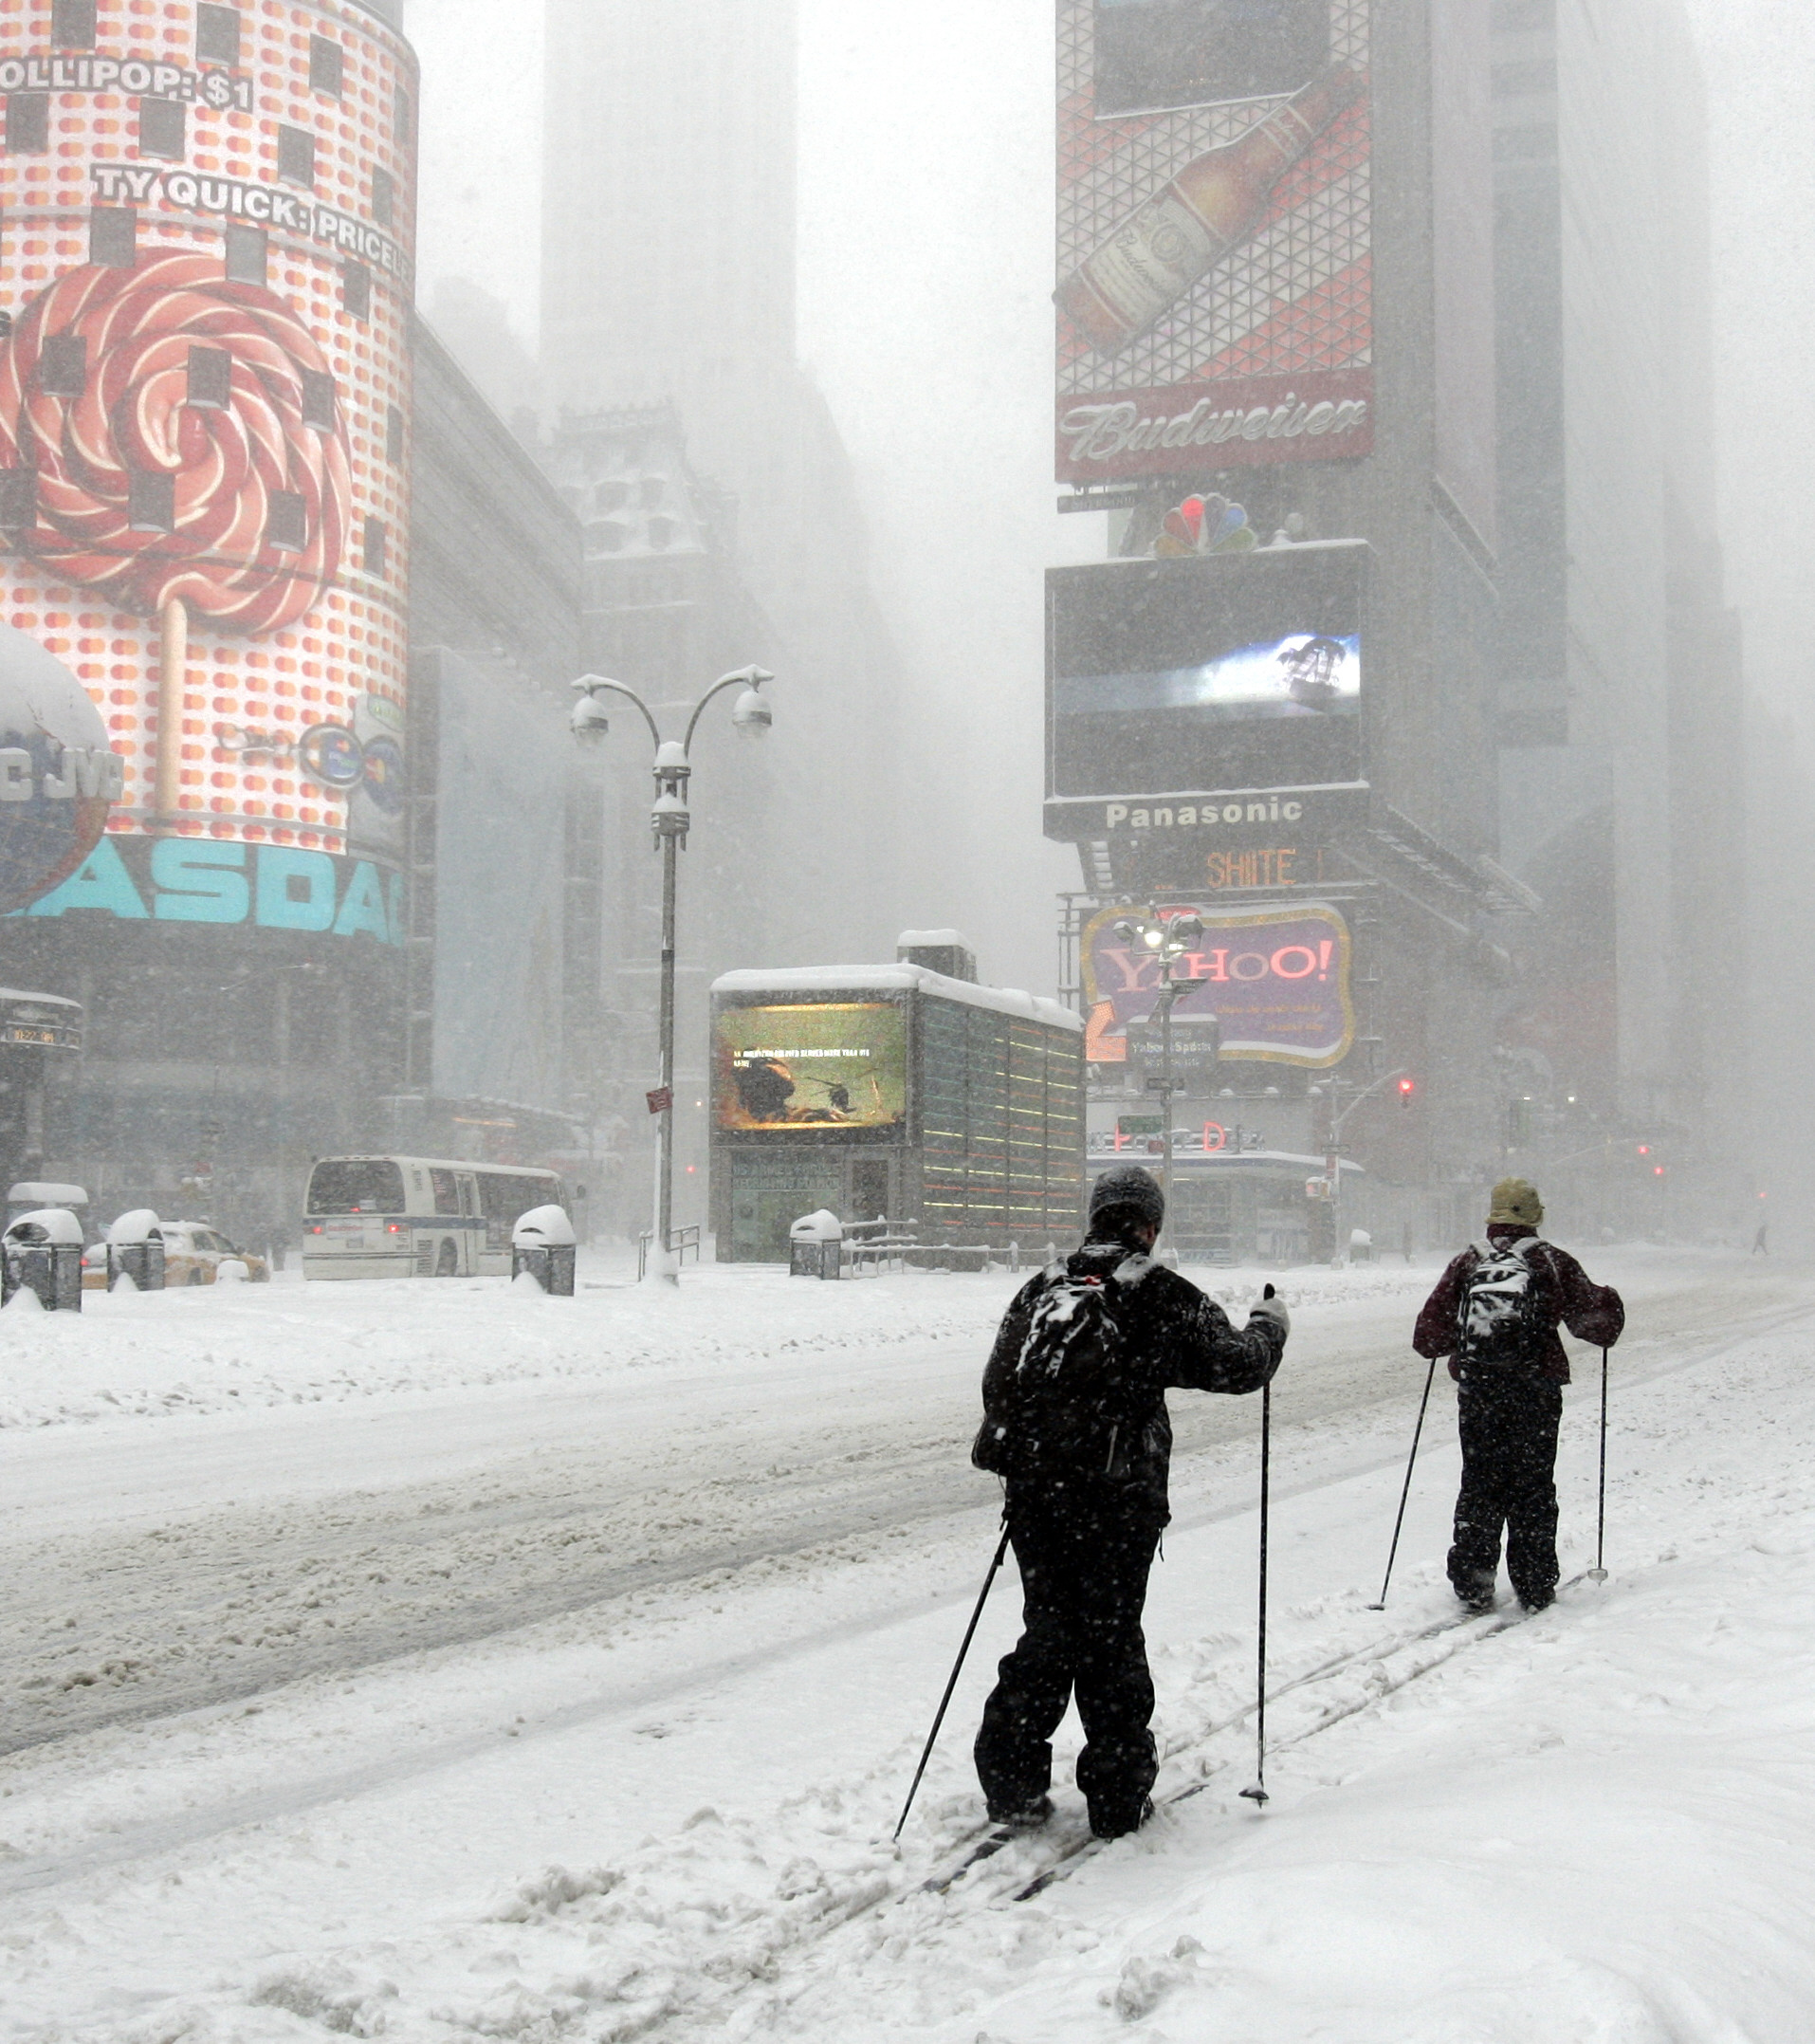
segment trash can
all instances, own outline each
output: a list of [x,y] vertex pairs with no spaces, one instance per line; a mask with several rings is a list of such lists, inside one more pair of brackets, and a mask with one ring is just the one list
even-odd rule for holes
[[836,1215],[825,1208],[798,1219],[790,1226],[790,1274],[834,1280],[841,1277],[843,1225]]
[[9,1303],[22,1290],[31,1290],[46,1310],[82,1311],[82,1260],[84,1246],[82,1225],[74,1213],[65,1208],[44,1208],[21,1216],[9,1226],[0,1240],[0,1304]]
[[1373,1243],[1370,1231],[1356,1227],[1351,1232],[1349,1240],[1349,1254],[1351,1262],[1371,1262],[1374,1258]]
[[158,1216],[151,1209],[134,1209],[119,1217],[107,1230],[107,1277],[110,1291],[122,1278],[129,1279],[138,1292],[161,1291],[166,1288],[166,1254]]
[[549,1205],[527,1211],[516,1222],[512,1238],[512,1278],[529,1274],[549,1297],[573,1298],[576,1286],[576,1235],[571,1219],[559,1205]]

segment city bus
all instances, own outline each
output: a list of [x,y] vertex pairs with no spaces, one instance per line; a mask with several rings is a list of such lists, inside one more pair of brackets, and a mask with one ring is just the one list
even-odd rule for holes
[[368,1156],[319,1159],[312,1168],[305,1203],[302,1263],[305,1280],[509,1275],[512,1231],[521,1215],[539,1206],[567,1205],[562,1181],[547,1169],[397,1156]]

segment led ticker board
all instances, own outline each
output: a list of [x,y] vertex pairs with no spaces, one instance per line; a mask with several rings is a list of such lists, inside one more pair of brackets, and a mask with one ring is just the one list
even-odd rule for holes
[[721,1132],[742,1134],[889,1132],[903,1130],[907,1116],[908,1024],[906,1008],[887,1002],[831,1002],[724,1008],[714,1022],[714,1119]]
[[1100,118],[1290,95],[1317,76],[1330,62],[1330,0],[1094,0],[1093,111]]
[[414,230],[416,66],[407,43],[378,13],[347,0],[143,7],[138,0],[14,0],[0,71],[8,148],[0,157],[0,300],[12,318],[0,350],[0,580],[6,617],[68,663],[102,711],[127,771],[109,833],[266,845],[398,863],[405,718],[412,255]]
[[1365,608],[1369,551],[1364,543],[1340,543],[1198,559],[1130,562],[1049,571],[1047,834],[1063,838],[1105,837],[1155,810],[1141,798],[1176,797],[1165,811],[1167,828],[1188,808],[1193,828],[1243,820],[1257,802],[1261,823],[1298,823],[1306,813],[1305,790],[1354,789],[1362,783]]

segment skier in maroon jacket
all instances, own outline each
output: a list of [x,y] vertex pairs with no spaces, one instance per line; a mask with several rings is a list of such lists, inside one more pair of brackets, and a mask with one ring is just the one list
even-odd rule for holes
[[[1525,1180],[1506,1179],[1494,1188],[1484,1245],[1471,1245],[1451,1262],[1418,1317],[1413,1345],[1424,1358],[1448,1357],[1456,1380],[1463,1466],[1447,1572],[1458,1597],[1474,1611],[1493,1609],[1504,1526],[1508,1574],[1524,1609],[1540,1611],[1553,1600],[1558,1575],[1554,1468],[1564,1385],[1570,1381],[1569,1366],[1557,1331],[1560,1322],[1577,1338],[1604,1348],[1616,1344],[1624,1327],[1624,1306],[1617,1291],[1594,1284],[1572,1256],[1537,1237],[1543,1207],[1536,1189]],[[1494,1350],[1480,1330],[1510,1294],[1514,1310],[1502,1317],[1512,1334]],[[1484,1280],[1505,1267],[1512,1274],[1493,1298]]]

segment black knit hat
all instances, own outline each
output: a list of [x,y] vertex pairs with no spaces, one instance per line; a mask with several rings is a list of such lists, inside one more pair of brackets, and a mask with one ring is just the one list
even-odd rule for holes
[[1092,1222],[1103,1211],[1113,1208],[1130,1209],[1157,1229],[1163,1225],[1165,1207],[1164,1196],[1158,1182],[1146,1169],[1131,1164],[1112,1168],[1096,1178],[1090,1194],[1089,1212]]

